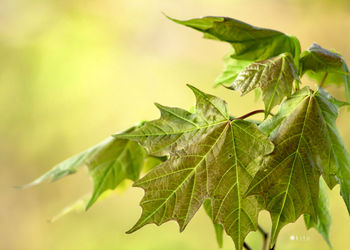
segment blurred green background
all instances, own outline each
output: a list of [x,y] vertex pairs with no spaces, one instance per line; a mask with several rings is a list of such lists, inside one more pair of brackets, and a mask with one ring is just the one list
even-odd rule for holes
[[[213,81],[222,69],[222,58],[229,48],[228,44],[202,39],[200,33],[170,22],[160,12],[181,19],[210,15],[230,16],[258,26],[280,30],[298,37],[304,50],[314,41],[326,48],[336,48],[350,64],[350,0],[293,0],[223,0],[219,1],[199,0],[29,0],[0,0],[0,193],[1,197],[0,216],[0,249],[140,249],[145,250],[168,249],[218,249],[212,225],[202,210],[196,215],[183,233],[179,234],[177,223],[169,222],[160,227],[149,225],[131,235],[123,233],[134,224],[142,211],[138,205],[143,193],[141,189],[131,188],[96,204],[86,213],[70,214],[53,223],[46,222],[65,206],[92,190],[92,184],[84,167],[78,173],[51,184],[45,184],[26,190],[17,190],[12,187],[27,183],[60,161],[97,143],[109,135],[145,119],[158,118],[158,112],[152,102],[188,108],[194,104],[194,98],[185,84],[190,83],[205,91],[225,98],[228,102],[233,115],[242,115],[253,109],[262,107],[262,102],[254,102],[254,93],[240,99],[239,94],[222,88],[212,89]],[[330,249],[314,229],[306,231],[301,217],[296,223],[288,225],[282,230],[278,242],[278,249]],[[333,220],[330,237],[335,249],[344,249],[348,246],[350,231],[350,220],[337,186],[330,193],[331,209]],[[350,149],[350,114],[342,108],[338,121],[341,133]],[[257,233],[250,233],[247,241],[258,250],[262,237]],[[338,98],[345,99],[344,89],[335,87],[327,89]],[[266,230],[270,225],[267,212],[262,212],[259,219]],[[224,249],[235,249],[231,238],[225,237]]]

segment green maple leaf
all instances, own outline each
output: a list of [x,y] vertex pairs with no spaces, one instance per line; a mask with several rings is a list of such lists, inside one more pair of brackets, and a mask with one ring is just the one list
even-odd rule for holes
[[21,187],[26,188],[37,185],[46,181],[50,181],[52,182],[60,179],[68,175],[76,173],[79,168],[85,164],[86,160],[93,156],[98,150],[104,147],[110,143],[114,138],[110,137],[98,144],[78,154],[71,157],[56,165],[49,171],[36,179],[30,183]]
[[[145,159],[154,161],[148,164],[154,166],[159,160],[152,156],[148,156],[145,150],[137,142],[114,137],[110,137],[99,144],[58,164],[52,169],[32,182],[22,187],[26,188],[43,182],[48,180],[53,181],[57,180],[67,175],[75,173],[79,167],[86,165],[92,178],[94,185],[93,192],[86,206],[87,210],[96,201],[101,194],[107,190],[116,188],[124,179],[129,179],[134,181],[138,179]],[[133,131],[135,127],[128,129],[125,133]]]
[[[332,245],[329,238],[329,234],[331,222],[331,217],[329,205],[329,201],[325,183],[320,178],[319,194],[319,198],[317,212],[317,219],[313,219],[307,214],[304,215],[304,221],[307,228],[307,229],[314,228],[320,233],[331,248],[332,248]],[[314,222],[317,221],[317,223]]]
[[159,104],[155,104],[161,113],[161,117],[157,120],[147,122],[140,128],[132,132],[115,135],[118,138],[136,140],[146,148],[150,154],[160,156],[173,152],[182,148],[190,141],[194,141],[200,139],[203,135],[203,133],[207,133],[226,122],[229,120],[229,116],[227,112],[227,106],[225,101],[213,96],[205,94],[192,86],[188,85],[192,90],[196,96],[197,101],[196,108],[194,113],[178,108],[163,106]]
[[[120,135],[121,137],[137,140],[151,152],[156,149],[167,153],[166,149],[175,147],[178,151],[172,151],[168,160],[152,170],[141,179],[135,182],[134,186],[144,188],[145,195],[140,203],[142,207],[142,214],[138,222],[127,233],[131,233],[152,222],[158,225],[170,220],[176,220],[182,232],[191,219],[206,199],[211,198],[213,202],[213,213],[214,223],[220,222],[235,243],[237,249],[241,249],[246,235],[257,228],[258,203],[254,197],[244,199],[243,195],[252,177],[252,169],[257,169],[249,164],[256,158],[272,152],[273,146],[264,133],[258,130],[257,126],[253,123],[241,120],[230,120],[227,111],[227,104],[221,99],[204,93],[195,88],[190,86],[196,96],[196,108],[195,113],[191,114],[180,109],[159,106],[161,111],[161,118],[147,123],[142,127],[128,134]],[[153,144],[147,141],[151,136]],[[187,138],[184,142],[183,138]]]
[[326,135],[328,142],[330,146],[330,150],[327,153],[327,160],[324,164],[326,168],[331,170],[336,173],[337,179],[335,182],[333,178],[328,179],[323,176],[328,186],[331,188],[339,182],[341,194],[347,207],[347,208],[350,215],[350,155],[345,145],[343,140],[340,135],[337,128],[336,123],[339,108],[346,105],[350,105],[349,103],[343,102],[336,99],[329,94],[323,89],[319,89],[315,94],[316,101],[321,112],[324,123],[326,126]]
[[206,199],[203,204],[203,206],[205,210],[206,213],[209,217],[213,223],[216,236],[216,239],[219,247],[222,248],[223,246],[223,236],[224,230],[223,226],[219,223],[218,223],[213,220],[212,203],[210,199]]
[[250,63],[256,61],[265,60],[269,58],[277,56],[283,53],[288,52],[292,55],[296,65],[299,65],[300,44],[297,38],[285,34],[275,30],[256,27],[232,18],[224,17],[207,16],[202,18],[196,18],[184,21],[175,19],[168,17],[171,20],[175,22],[197,30],[203,32],[205,37],[230,43],[233,49],[225,59],[225,68],[223,72],[215,81],[215,85],[226,84],[231,84],[241,70]]
[[329,50],[322,48],[320,45],[313,43],[310,48],[302,53],[300,58],[301,72],[303,75],[306,71],[321,72],[335,73],[348,74],[342,69],[343,64],[343,60],[340,55]]
[[253,61],[260,60],[264,60],[276,56],[285,52],[289,52],[295,57],[299,58],[300,48],[299,41],[294,37],[275,30],[256,27],[235,19],[226,17],[208,16],[201,18],[196,18],[184,21],[175,19],[168,17],[171,20],[175,22],[195,29],[204,33],[205,37],[208,38],[227,42],[231,44],[235,52],[232,56],[232,58],[243,60],[249,60]]
[[[100,149],[91,157],[87,159],[86,164],[88,167],[89,173],[93,179],[94,187],[93,193],[86,207],[87,210],[98,198],[105,190],[116,188],[123,180],[128,179],[135,181],[138,179],[146,156],[147,155],[145,151],[137,142],[123,139],[114,138],[110,142]],[[133,128],[129,131],[135,130]]]
[[224,84],[232,84],[240,72],[253,61],[249,60],[238,60],[231,57],[233,56],[235,52],[234,51],[229,53],[224,57],[224,68],[223,72],[219,75],[215,81],[215,86],[221,85]]
[[[323,48],[317,44],[313,44],[308,50],[303,52],[300,58],[301,72],[302,76],[305,72],[311,78],[316,80],[319,84],[324,81],[323,85],[334,84],[338,85],[343,84],[345,85],[347,100],[350,101],[350,72],[346,63],[342,56],[339,54]],[[327,78],[323,79],[326,72],[327,72]]]
[[332,98],[322,90],[314,92],[305,87],[295,93],[283,103],[276,116],[260,125],[260,129],[267,132],[275,146],[274,152],[264,158],[261,168],[254,177],[247,191],[247,195],[261,195],[265,202],[264,206],[270,212],[273,224],[271,235],[272,239],[271,243],[274,244],[277,236],[283,226],[294,221],[302,214],[308,213],[313,220],[317,220],[318,197],[319,187],[319,177],[322,175],[330,189],[337,183],[336,174],[340,181],[342,193],[348,197],[348,181],[349,165],[343,164],[346,150],[341,143],[340,137],[332,135],[337,133],[335,122],[338,110],[337,104],[345,104]]
[[228,88],[241,91],[242,95],[246,94],[257,87],[261,88],[263,100],[265,104],[265,118],[268,115],[273,107],[280,104],[284,97],[291,95],[294,80],[298,80],[299,79],[293,59],[290,53],[284,53],[278,56],[262,61],[254,62],[242,70],[235,79],[232,85]]
[[[93,194],[89,193],[77,200],[63,208],[59,213],[54,216],[48,221],[53,222],[54,222],[61,218],[62,217],[73,212],[81,212],[85,211],[91,202],[92,200],[92,195]],[[143,167],[143,171],[147,172],[151,169],[160,164],[160,163],[165,161],[165,159],[163,158],[155,157],[151,156],[147,156],[144,161]],[[100,201],[110,197],[114,193],[113,187],[111,188],[107,188],[110,190],[106,190],[100,194],[98,196],[96,201]],[[120,179],[120,175],[116,175],[116,180]],[[120,190],[127,188],[127,185],[124,185]],[[96,182],[97,184],[102,180],[97,180]],[[118,184],[118,189],[122,186]],[[134,171],[135,176],[138,174]],[[96,194],[97,190],[94,190],[96,196]],[[100,156],[103,154],[99,154]],[[141,153],[144,154],[144,152]]]

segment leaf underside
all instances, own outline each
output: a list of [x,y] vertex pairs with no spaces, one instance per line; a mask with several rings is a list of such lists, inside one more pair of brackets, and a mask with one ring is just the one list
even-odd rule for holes
[[223,235],[224,231],[223,226],[219,223],[214,222],[213,218],[212,205],[211,199],[206,199],[203,204],[203,206],[205,210],[206,214],[207,214],[213,223],[216,236],[216,239],[219,247],[222,248],[223,246]]
[[[331,220],[326,185],[331,189],[340,183],[340,191],[350,215],[350,155],[337,129],[336,122],[339,108],[350,104],[350,73],[343,56],[314,44],[300,55],[300,45],[297,38],[275,30],[256,27],[232,18],[211,16],[182,21],[168,17],[172,21],[204,33],[204,37],[229,43],[232,49],[225,58],[225,70],[215,81],[216,85],[227,84],[227,88],[240,91],[243,96],[255,88],[256,93],[261,93],[265,106],[265,120],[275,106],[280,105],[278,112],[270,119],[259,122],[235,119],[229,114],[226,102],[218,97],[207,94],[188,84],[196,98],[196,105],[191,112],[179,108],[156,105],[160,112],[160,119],[142,123],[107,139],[99,144],[62,162],[46,173],[22,188],[26,188],[47,181],[54,181],[77,171],[82,165],[86,165],[94,185],[91,197],[85,197],[62,211],[54,220],[68,212],[87,209],[126,179],[135,181],[134,186],[144,189],[145,193],[141,201],[142,213],[138,221],[127,233],[131,233],[150,223],[158,225],[174,219],[182,232],[202,205],[213,223],[219,247],[223,246],[223,231],[230,235],[237,249],[241,250],[247,234],[257,229],[258,214],[262,208],[268,210],[272,218],[271,247],[275,244],[279,232],[285,225],[296,221],[302,214],[307,228],[315,228],[324,238],[330,246],[329,231]],[[348,103],[337,100],[320,87],[332,84],[344,84]],[[307,87],[299,89],[299,78],[305,74],[319,82],[320,88],[314,92]],[[142,169],[146,169],[147,174],[139,180]],[[294,80],[297,90],[292,94]]]
[[196,18],[184,21],[175,19],[168,17],[171,20],[204,33],[203,37],[227,42],[231,45],[233,50],[225,60],[225,68],[223,73],[219,76],[215,82],[216,85],[225,84],[231,84],[241,70],[249,64],[255,61],[259,61],[274,57],[286,52],[290,53],[293,57],[297,65],[298,64],[300,49],[299,41],[294,37],[275,30],[257,27],[248,24],[232,18],[224,17],[207,16],[202,18]]
[[[114,137],[111,137],[87,150],[60,163],[48,172],[43,175],[32,182],[22,187],[25,188],[39,184],[45,181],[55,181],[69,174],[75,173],[81,166],[85,165],[87,166],[94,185],[92,194],[89,200],[86,204],[86,209],[90,208],[97,199],[107,190],[116,188],[123,180],[128,179],[135,181],[139,178],[141,170],[145,163],[147,163],[149,169],[163,161],[162,159],[152,156],[147,155],[146,151],[137,142]],[[134,126],[125,132],[132,132],[135,128]]]
[[93,180],[94,184],[94,191],[86,208],[88,209],[98,198],[103,192],[109,189],[115,189],[123,180],[128,179],[135,181],[138,179],[146,156],[147,155],[144,149],[136,142],[128,140],[113,138],[113,140],[94,154],[94,156],[86,161],[86,165],[88,166],[89,173]]
[[254,62],[242,70],[238,75],[229,88],[235,90],[239,90],[244,95],[256,88],[261,88],[263,100],[265,104],[265,118],[268,115],[273,107],[280,104],[285,96],[286,97],[291,95],[294,80],[299,80],[296,67],[294,64],[292,56],[288,53],[284,53],[278,56],[262,61]]
[[[256,230],[259,205],[254,197],[242,198],[251,178],[257,170],[257,165],[252,163],[256,158],[272,152],[273,146],[266,136],[253,123],[240,120],[229,121],[227,110],[227,104],[219,98],[206,94],[190,86],[196,96],[196,110],[191,116],[183,110],[161,106],[161,118],[144,124],[144,126],[128,134],[118,135],[118,137],[137,140],[150,152],[168,152],[169,148],[176,148],[176,151],[171,152],[169,159],[151,171],[133,185],[145,189],[145,195],[141,201],[142,213],[141,217],[132,229],[128,233],[134,232],[147,224],[152,223],[159,225],[170,220],[177,221],[182,231],[206,199],[210,198],[212,202],[213,222],[222,224],[226,232],[232,237],[237,249],[241,249],[244,239],[249,232]],[[188,120],[183,127],[178,126],[178,119],[184,119]],[[151,136],[153,144],[147,141]],[[184,137],[189,139],[183,141]]]
[[[315,92],[305,88],[296,92],[282,104],[276,116],[261,124],[260,128],[268,133],[275,146],[274,152],[264,158],[261,167],[249,185],[246,195],[261,195],[264,200],[264,207],[270,212],[273,224],[271,234],[272,239],[271,244],[275,243],[276,237],[283,226],[296,220],[302,214],[309,214],[316,224],[317,222],[318,194],[319,190],[319,177],[322,175],[327,184],[331,188],[338,183],[336,176],[347,175],[349,170],[349,165],[344,164],[344,155],[348,155],[335,127],[335,122],[339,106],[345,104],[330,98],[326,92],[321,89]],[[348,183],[340,183],[342,192],[348,197],[349,191]],[[335,150],[342,150],[341,154]],[[344,199],[347,205],[349,200]]]
[[[320,178],[319,194],[319,198],[317,210],[317,219],[313,219],[307,214],[304,215],[304,221],[307,228],[307,229],[314,228],[321,234],[329,246],[332,248],[332,246],[329,238],[329,234],[331,222],[331,218],[329,205],[329,201],[325,183]],[[317,221],[317,223],[314,222]]]
[[[346,93],[347,101],[350,102],[350,72],[346,63],[342,56],[336,53],[329,50],[323,48],[317,44],[313,44],[308,50],[303,52],[300,59],[301,71],[301,76],[305,73],[311,78],[316,80],[319,85],[323,81],[324,81],[323,85],[325,86],[330,84],[334,84],[339,85],[344,84]],[[327,71],[327,78],[323,79],[326,73]]]
[[303,75],[307,71],[319,72],[338,73],[344,73],[342,66],[343,65],[342,58],[340,55],[328,50],[323,48],[317,44],[313,43],[309,49],[303,52],[300,58],[301,72]]

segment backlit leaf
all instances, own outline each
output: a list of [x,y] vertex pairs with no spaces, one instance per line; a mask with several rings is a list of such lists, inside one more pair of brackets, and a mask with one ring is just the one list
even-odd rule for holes
[[302,53],[300,58],[301,72],[302,74],[309,70],[315,72],[341,73],[345,73],[342,67],[343,63],[342,57],[338,54],[331,51],[323,48],[319,45],[314,43],[310,48]]
[[315,99],[321,112],[323,120],[326,126],[326,134],[328,142],[330,149],[327,153],[327,161],[324,163],[327,169],[336,173],[337,178],[337,182],[332,178],[330,179],[324,176],[323,176],[327,184],[331,188],[339,181],[341,194],[347,207],[349,213],[350,215],[350,155],[338,131],[336,124],[336,119],[338,115],[338,109],[343,106],[349,104],[338,100],[331,96],[325,91],[323,89],[319,89],[315,94]]
[[276,56],[285,52],[288,52],[292,54],[294,58],[299,58],[300,48],[299,41],[294,37],[275,30],[256,27],[232,18],[224,17],[207,16],[202,18],[197,18],[184,21],[171,18],[168,18],[175,22],[195,29],[204,33],[206,38],[209,38],[224,41],[230,43],[234,49],[235,53],[232,54],[232,58],[243,60],[249,60],[253,61],[260,60],[264,60]]
[[[331,218],[329,205],[329,201],[327,192],[326,187],[322,179],[320,179],[319,196],[317,212],[317,219],[312,219],[311,220],[310,215],[306,214],[304,216],[304,221],[307,228],[307,229],[314,228],[321,234],[331,248],[332,248],[332,246],[329,238],[329,234],[331,222]],[[317,223],[313,222],[317,220]]]
[[263,100],[265,104],[265,117],[268,115],[273,107],[280,104],[284,97],[291,95],[293,85],[293,81],[298,79],[297,69],[294,64],[292,56],[288,53],[284,53],[280,55],[263,61],[254,62],[242,70],[238,75],[229,88],[235,90],[239,90],[244,95],[256,88],[261,88]]
[[145,151],[137,142],[123,139],[112,138],[114,139],[99,149],[91,158],[86,161],[89,171],[89,173],[92,177],[94,184],[94,190],[90,200],[86,208],[88,209],[105,190],[116,188],[124,179],[128,179],[135,181],[138,179],[146,156],[147,155]]
[[234,52],[232,52],[225,56],[224,61],[225,67],[223,72],[219,75],[215,81],[215,86],[221,85],[224,84],[232,84],[238,75],[241,70],[242,70],[252,62],[251,60],[239,60],[232,58],[232,54],[234,54]]
[[216,236],[216,239],[219,246],[221,249],[223,246],[223,235],[224,231],[223,226],[219,223],[214,222],[213,217],[212,207],[212,203],[210,199],[206,199],[203,204],[203,206],[205,210],[206,213],[209,217],[213,223]]
[[321,173],[320,156],[329,151],[329,146],[324,135],[326,129],[322,122],[322,118],[318,109],[315,99],[311,91],[308,96],[303,99],[292,113],[283,120],[277,131],[271,139],[275,145],[275,149],[273,153],[265,157],[263,161],[260,169],[254,177],[248,188],[247,195],[261,195],[265,201],[265,208],[270,212],[272,220],[271,244],[274,244],[277,236],[282,227],[288,223],[296,221],[300,215],[306,213],[310,214],[313,218],[317,218],[317,210],[319,179]]
[[125,139],[132,139],[137,141],[143,145],[147,149],[150,154],[161,156],[180,149],[190,141],[194,142],[202,137],[206,133],[228,121],[229,117],[227,110],[227,103],[216,97],[206,94],[191,86],[189,86],[195,94],[197,101],[194,113],[178,108],[168,107],[156,104],[161,113],[161,117],[157,120],[146,122],[142,127],[131,132],[115,135],[115,137]]
[[[94,185],[93,193],[86,207],[87,210],[98,198],[102,193],[109,189],[115,189],[124,179],[129,179],[134,181],[138,179],[145,159],[156,158],[151,156],[147,156],[146,151],[137,142],[114,137],[110,137],[99,144],[79,154],[68,159],[57,165],[51,170],[37,179],[22,187],[24,188],[38,184],[46,180],[54,181],[63,177],[69,174],[75,173],[79,167],[86,165],[92,178]],[[132,132],[136,127],[132,127],[124,133]],[[154,166],[156,162],[150,164]]]
[[309,77],[316,80],[319,85],[322,81],[326,72],[329,73],[323,84],[325,86],[329,84],[335,84],[337,85],[344,84],[345,86],[347,101],[350,102],[350,72],[346,63],[342,56],[338,54],[331,51],[327,50],[316,44],[313,44],[308,50],[303,52],[300,59],[301,70],[303,75],[306,71]]
[[67,159],[53,167],[52,169],[38,178],[36,179],[32,182],[23,186],[23,188],[25,188],[33,186],[41,183],[45,181],[55,181],[63,177],[76,172],[78,168],[84,165],[87,159],[88,159],[92,156],[100,149],[104,147],[110,143],[113,139],[114,138],[110,137],[98,144],[88,149],[87,150]]
[[[169,159],[151,171],[141,179],[135,182],[134,186],[141,187],[145,190],[145,195],[141,202],[142,210],[141,217],[132,229],[128,233],[134,232],[147,224],[152,223],[159,225],[170,220],[176,220],[182,231],[206,199],[211,197],[213,204],[213,213],[214,223],[220,222],[224,227],[226,232],[232,237],[237,249],[241,249],[246,235],[257,228],[257,218],[259,207],[255,197],[242,198],[256,167],[250,164],[257,158],[272,152],[273,146],[266,136],[251,122],[239,120],[229,120],[225,102],[218,98],[204,93],[195,88],[191,87],[197,98],[196,110],[190,121],[207,121],[197,127],[192,125],[181,129],[174,125],[174,114],[163,116],[158,120],[147,123],[128,137],[140,141],[147,149],[158,148],[159,143],[163,149],[164,141],[168,139],[170,130],[170,135],[177,134],[180,130],[183,137],[191,136],[190,143],[180,140],[176,141],[178,150],[171,153]],[[155,136],[153,123],[157,124],[157,137],[153,138],[153,145],[149,144],[147,140],[139,140],[141,135]],[[187,114],[177,109],[175,114]],[[166,108],[166,110],[176,110],[173,108]]]
[[[295,221],[300,215],[305,213],[309,214],[313,220],[317,220],[317,213],[319,178],[321,174],[330,188],[337,184],[336,174],[338,176],[342,192],[347,198],[349,193],[348,183],[341,179],[348,180],[348,165],[344,164],[346,153],[346,149],[337,136],[338,132],[334,126],[339,106],[345,104],[332,98],[322,90],[314,92],[305,87],[295,93],[282,104],[276,116],[260,125],[261,130],[269,132],[272,142],[276,145],[273,153],[265,157],[262,163],[261,169],[257,172],[248,189],[247,194],[261,195],[265,201],[265,208],[270,212],[273,224],[272,231],[272,243],[273,245],[279,232],[284,225]],[[338,162],[343,164],[338,167]],[[337,151],[342,149],[341,154]]]

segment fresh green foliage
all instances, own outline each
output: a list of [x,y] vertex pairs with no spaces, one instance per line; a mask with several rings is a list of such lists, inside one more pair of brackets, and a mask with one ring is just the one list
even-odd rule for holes
[[[304,218],[304,219],[307,229],[314,228],[322,235],[327,242],[330,247],[332,248],[332,246],[329,237],[329,233],[331,221],[331,218],[329,205],[329,201],[327,193],[326,187],[322,179],[320,179],[319,194],[319,198],[317,210],[317,214],[318,218],[316,219],[312,219],[310,215],[305,213]],[[317,223],[314,222],[317,221]]]
[[[41,183],[47,180],[55,181],[69,174],[76,173],[77,169],[85,164],[87,166],[94,183],[94,187],[93,192],[89,200],[86,204],[86,210],[98,199],[101,194],[107,190],[116,188],[123,180],[128,179],[134,181],[138,179],[144,162],[148,162],[148,170],[159,164],[162,161],[156,157],[148,156],[145,150],[138,143],[125,139],[110,137],[99,144],[79,154],[68,159],[57,165],[51,170],[27,185],[22,187],[25,188]],[[134,126],[125,132],[132,132],[135,128]]]
[[204,18],[192,19],[185,21],[169,18],[177,23],[193,28],[204,33],[204,37],[206,38],[218,40],[230,43],[233,49],[226,58],[225,63],[226,63],[225,70],[221,76],[215,81],[216,85],[223,84],[231,84],[241,70],[251,62],[265,60],[279,55],[283,53],[288,52],[298,61],[300,50],[300,45],[298,39],[275,30],[256,27],[232,18],[222,17],[202,17]]
[[284,53],[278,56],[262,61],[254,62],[242,70],[235,79],[229,88],[233,90],[240,90],[243,96],[256,87],[260,87],[262,91],[262,97],[265,104],[265,118],[274,106],[279,105],[285,96],[290,96],[292,89],[294,80],[298,80],[298,76],[296,68],[294,64],[292,56],[288,53]]
[[[321,98],[326,94],[322,92],[315,92],[320,94],[319,95],[305,87],[306,88],[294,93],[298,96],[304,95],[297,106],[284,119],[272,132],[271,139],[275,146],[274,152],[265,158],[261,165],[260,169],[251,182],[246,195],[254,194],[263,196],[265,201],[265,207],[271,214],[273,224],[272,233],[272,243],[274,243],[280,229],[286,224],[295,221],[302,214],[306,213],[311,215],[311,218],[317,218],[317,213],[319,178],[322,174],[328,185],[332,188],[336,183],[336,169],[329,159],[338,159],[337,155],[334,155],[327,128],[327,124],[322,114],[324,106],[320,105]],[[284,104],[290,102],[288,98]],[[323,103],[326,105],[332,105],[329,103]],[[284,112],[285,108],[280,107]],[[294,97],[290,100],[294,101]]]
[[208,38],[222,41],[230,43],[234,49],[234,53],[231,54],[231,57],[239,60],[248,60],[255,61],[264,60],[276,56],[285,52],[289,52],[294,56],[299,56],[300,50],[300,46],[299,42],[296,38],[275,30],[256,27],[235,19],[224,17],[216,17],[210,16],[197,19],[191,19],[186,21],[182,21],[174,19],[170,19],[178,23],[195,29],[204,33],[205,38]]
[[344,83],[348,102],[350,102],[350,73],[347,65],[343,57],[339,54],[323,48],[317,44],[312,44],[312,46],[301,54],[300,62],[301,68],[301,76],[306,72],[309,77],[316,80],[320,85],[323,80],[323,85],[334,84],[340,85]]
[[[177,151],[171,154],[169,159],[151,171],[133,185],[145,189],[145,195],[141,203],[143,210],[141,217],[133,228],[128,233],[134,232],[143,226],[149,223],[161,224],[169,220],[176,220],[182,232],[188,223],[207,197],[213,200],[213,221],[222,223],[226,231],[234,240],[237,250],[242,248],[244,239],[249,232],[256,230],[259,206],[255,197],[242,197],[257,168],[256,164],[251,164],[255,158],[271,153],[273,149],[273,145],[254,123],[240,120],[230,120],[225,102],[218,98],[204,93],[191,86],[197,100],[195,113],[191,114],[181,109],[160,107],[162,117],[157,120],[145,123],[143,127],[129,133],[122,134],[118,137],[137,140],[152,153],[154,148],[165,150],[170,147],[176,147]],[[186,124],[180,129],[178,125],[180,120]],[[191,136],[191,145],[183,140]],[[153,144],[148,143],[151,139]]]
[[[142,212],[141,217],[127,233],[132,233],[150,223],[160,225],[170,220],[176,220],[182,232],[202,205],[213,224],[219,246],[222,247],[224,231],[232,238],[237,249],[247,248],[246,237],[253,230],[263,232],[265,247],[267,236],[258,224],[258,213],[265,208],[270,214],[272,223],[270,247],[274,247],[279,233],[285,225],[295,222],[302,214],[307,228],[315,228],[332,247],[329,235],[331,220],[326,184],[330,189],[339,184],[341,194],[350,215],[350,156],[336,126],[339,108],[350,104],[332,97],[324,88],[331,83],[345,86],[346,97],[350,101],[350,74],[344,59],[341,55],[314,44],[302,54],[298,39],[275,30],[256,27],[231,18],[211,16],[184,21],[168,18],[173,21],[204,33],[205,38],[228,42],[232,47],[225,59],[225,71],[216,79],[216,85],[224,84],[226,88],[239,91],[244,95],[254,89],[258,98],[261,91],[266,110],[256,110],[240,117],[230,115],[226,102],[218,97],[203,92],[192,86],[188,85],[196,97],[196,106],[188,111],[183,109],[155,104],[160,111],[160,119],[144,122],[121,133],[116,134],[105,141],[55,166],[52,170],[25,186],[29,187],[47,180],[53,181],[75,172],[83,164],[87,165],[94,187],[92,194],[78,201],[61,212],[59,216],[72,211],[89,208],[94,202],[110,192],[126,179],[133,181],[133,186],[143,188],[145,193],[141,202]],[[304,74],[316,80],[319,87],[313,90],[308,86],[300,87],[305,81]],[[263,112],[265,116],[263,121],[246,120],[250,115]],[[271,112],[277,105],[278,109],[274,116]],[[139,179],[142,168],[146,174]]]
[[23,188],[27,188],[41,183],[47,181],[55,181],[63,177],[74,173],[84,164],[86,160],[93,156],[98,150],[105,147],[113,138],[111,137],[112,138],[108,138],[102,142],[90,148],[85,151],[78,154],[70,158],[69,158],[53,167],[50,171],[44,174],[30,183],[23,186]]
[[310,48],[302,53],[300,60],[301,65],[302,69],[301,70],[302,74],[309,70],[317,73],[320,72],[336,73],[347,74],[342,70],[343,61],[340,55],[323,48],[317,44],[314,43]]
[[213,222],[214,228],[216,235],[217,242],[220,248],[224,247],[223,246],[223,235],[224,231],[223,226],[219,223],[214,221],[213,216],[212,208],[212,204],[211,199],[206,199],[204,202],[203,206],[207,215],[208,215],[212,222]]
[[109,143],[95,153],[91,158],[86,161],[87,166],[94,183],[94,190],[91,198],[86,208],[90,207],[104,191],[115,188],[125,179],[129,179],[135,181],[138,179],[141,171],[146,154],[145,150],[135,142],[132,141],[113,138]]

